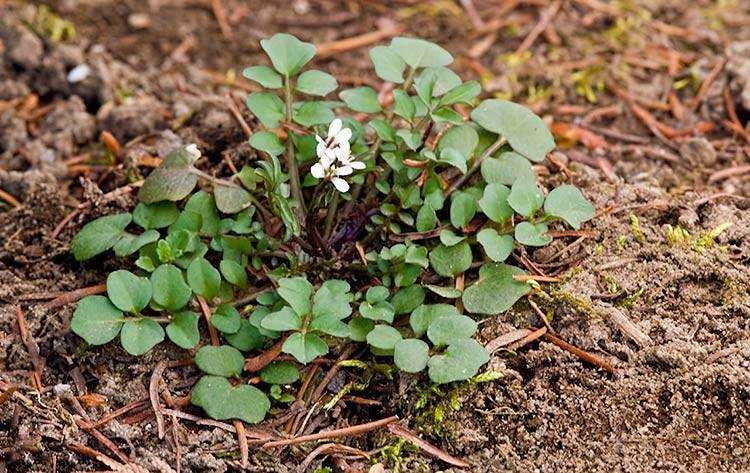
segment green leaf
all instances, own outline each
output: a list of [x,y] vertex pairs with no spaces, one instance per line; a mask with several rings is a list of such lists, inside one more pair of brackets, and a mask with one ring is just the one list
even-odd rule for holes
[[302,321],[300,316],[293,310],[289,307],[285,306],[280,309],[265,316],[261,323],[262,328],[275,331],[298,330],[302,328]]
[[226,378],[215,376],[203,376],[194,387],[191,394],[191,403],[202,408],[212,419],[221,420],[238,419],[248,423],[257,423],[263,420],[270,407],[270,402],[265,394],[253,386],[242,384],[233,387]]
[[291,363],[287,361],[274,361],[262,369],[259,373],[259,375],[264,382],[269,384],[284,385],[291,384],[299,380],[300,376],[299,370]]
[[160,235],[157,230],[148,230],[140,235],[134,235],[127,232],[123,232],[121,237],[113,248],[116,256],[121,257],[128,256],[134,253],[147,244],[155,242],[159,239]]
[[351,109],[355,111],[367,113],[376,113],[382,110],[376,91],[370,87],[366,86],[363,86],[345,90],[340,93],[339,96],[346,104]]
[[341,281],[338,282],[346,284],[346,286],[335,287],[338,285],[332,280],[327,281],[318,289],[313,298],[313,303],[312,312],[314,319],[321,317],[330,317],[337,320],[341,320],[349,316],[352,311],[350,304],[350,294],[348,293],[349,287],[348,283]]
[[210,301],[217,295],[221,282],[221,276],[218,270],[211,265],[205,258],[200,257],[194,259],[189,265],[187,269],[187,280],[189,285],[194,292]]
[[81,261],[86,260],[111,248],[116,244],[123,234],[125,228],[131,222],[132,218],[131,214],[127,213],[122,213],[113,215],[101,217],[86,224],[81,230],[73,239],[71,243],[71,250],[76,260]]
[[440,303],[441,304],[428,304],[422,305],[417,308],[411,313],[409,321],[411,327],[415,335],[419,337],[425,334],[433,321],[442,317],[457,317],[460,315],[456,307],[452,305]]
[[478,134],[472,126],[463,124],[455,126],[448,129],[439,140],[437,148],[439,152],[451,148],[459,152],[466,162],[471,157],[478,144],[479,140]]
[[394,347],[394,364],[402,371],[410,373],[416,373],[422,371],[427,365],[429,358],[429,346],[421,340],[415,339],[405,339],[397,342]]
[[376,131],[378,137],[383,141],[388,142],[392,142],[396,140],[396,135],[395,131],[392,126],[383,120],[379,119],[374,119],[367,124]]
[[150,282],[147,278],[138,276],[126,270],[118,270],[109,274],[106,284],[108,297],[116,307],[125,312],[138,313],[149,304],[152,294],[152,290]]
[[360,304],[359,309],[360,314],[365,318],[376,321],[384,321],[392,324],[394,318],[395,312],[393,305],[386,301],[380,301],[373,303],[365,301]]
[[251,194],[243,188],[238,186],[230,186],[215,182],[214,189],[215,205],[220,211],[226,214],[235,214],[250,206],[251,202]]
[[369,50],[370,57],[375,69],[376,75],[386,81],[400,84],[404,82],[403,75],[406,65],[402,58],[391,49],[384,46],[377,46]]
[[355,317],[350,320],[348,324],[349,326],[350,332],[349,336],[351,340],[359,342],[364,342],[368,333],[373,329],[375,325],[373,321],[362,317]]
[[412,150],[417,150],[422,143],[422,136],[419,132],[406,129],[399,129],[396,133],[398,137],[402,139],[408,148]]
[[504,312],[512,307],[517,300],[529,292],[530,286],[522,282],[515,281],[512,275],[526,274],[520,268],[501,263],[490,263],[482,266],[479,271],[479,279],[469,287],[465,289],[462,298],[465,309],[470,313],[494,315]]
[[239,329],[236,333],[230,334],[225,334],[224,337],[230,345],[242,351],[249,351],[262,348],[266,339],[266,337],[260,333],[259,329],[252,325],[250,321],[242,318]]
[[247,274],[243,266],[234,261],[225,259],[220,262],[220,272],[228,282],[239,288],[244,290],[247,286]]
[[523,177],[533,177],[534,173],[531,163],[524,157],[514,152],[504,152],[497,158],[488,158],[483,161],[481,165],[481,173],[484,179],[488,184],[497,183],[512,186],[517,179]]
[[421,103],[426,110],[430,110],[432,107],[432,99],[435,86],[438,79],[437,75],[433,73],[434,74],[421,74],[414,82],[414,88]]
[[403,59],[405,63],[414,68],[427,67],[434,67],[445,66],[453,62],[453,57],[443,48],[435,44],[422,39],[402,37],[397,37],[392,39],[389,48]]
[[284,33],[278,33],[270,38],[261,40],[261,46],[271,60],[274,67],[279,73],[285,76],[291,76],[296,74],[306,63],[310,61],[315,54],[315,46],[310,43],[303,42],[291,35]]
[[508,142],[515,151],[535,162],[540,162],[544,160],[547,154],[555,148],[554,138],[544,122],[536,115],[525,107],[509,101],[497,99],[486,99],[471,114],[472,120],[487,130],[501,135],[506,138]]
[[388,325],[377,325],[367,334],[366,339],[368,344],[376,348],[383,350],[393,350],[397,342],[401,340],[402,337],[398,330]]
[[476,213],[477,207],[477,200],[472,194],[462,191],[456,191],[453,195],[450,210],[450,220],[452,225],[457,228],[460,228],[469,223]]
[[276,128],[280,122],[284,120],[284,105],[281,99],[274,94],[263,92],[254,92],[247,97],[246,104],[248,108],[266,128]]
[[300,75],[297,80],[296,87],[298,91],[309,95],[324,96],[335,90],[338,86],[336,79],[330,74],[317,70],[308,70]]
[[385,301],[389,297],[390,293],[387,287],[383,286],[371,286],[367,291],[365,297],[367,302],[373,304],[378,302]]
[[331,314],[328,315],[317,317],[312,320],[308,327],[310,332],[320,332],[340,338],[348,338],[350,334],[350,330],[348,326],[338,318]]
[[152,273],[150,277],[152,288],[152,296],[154,301],[159,305],[169,310],[176,311],[182,308],[186,305],[192,294],[190,287],[185,282],[181,271],[175,266],[171,264],[165,264],[157,267]]
[[451,230],[446,228],[441,231],[439,237],[441,243],[446,246],[450,247],[455,245],[465,240],[466,236],[461,235],[457,235]]
[[265,152],[273,156],[278,156],[284,152],[284,147],[275,133],[268,131],[257,131],[249,139],[249,143],[251,147],[257,150]]
[[213,237],[217,235],[219,231],[219,227],[220,219],[217,210],[214,196],[204,191],[199,191],[192,195],[186,203],[183,213],[188,212],[192,212],[198,214],[201,219],[200,235]]
[[165,334],[163,329],[158,323],[151,319],[147,318],[141,318],[139,319],[128,319],[124,324],[120,334],[122,347],[130,354],[136,356],[144,354],[156,345],[163,341]]
[[485,228],[476,234],[477,241],[482,245],[485,252],[490,259],[495,262],[501,262],[505,261],[512,251],[514,241],[512,235],[501,235],[495,230],[491,228]]
[[162,228],[167,227],[173,223],[178,217],[180,213],[176,205],[172,202],[163,201],[150,204],[139,203],[133,211],[133,222],[140,226],[146,230]]
[[469,379],[477,373],[480,367],[489,361],[489,356],[485,348],[475,340],[471,339],[463,339],[449,346],[443,354],[431,357],[428,362],[429,376],[432,381],[438,384],[442,384],[457,381],[461,381]]
[[243,76],[260,84],[265,88],[272,89],[278,89],[282,87],[282,77],[271,68],[266,66],[252,66],[243,70]]
[[430,262],[434,270],[440,275],[454,277],[464,272],[470,268],[472,260],[472,255],[470,245],[465,241],[449,247],[441,244],[434,248],[430,253]]
[[179,201],[186,197],[194,188],[198,179],[192,169],[192,165],[196,157],[184,145],[169,153],[158,168],[152,171],[146,179],[138,194],[139,200],[145,204],[149,204],[159,201]]
[[528,218],[532,216],[537,210],[541,208],[544,201],[544,196],[542,191],[535,182],[533,176],[524,176],[516,180],[512,186],[510,193],[507,198],[507,203],[518,213]]
[[541,246],[545,246],[550,243],[553,239],[548,233],[548,226],[543,223],[532,224],[532,223],[526,221],[518,223],[515,228],[515,239],[520,243],[527,246],[533,246],[537,247]]
[[282,351],[295,357],[301,364],[307,364],[315,359],[328,353],[328,347],[324,341],[318,336],[314,334],[303,334],[299,332],[295,332],[287,338],[282,347]]
[[429,203],[425,202],[425,204],[421,206],[417,214],[416,221],[416,230],[419,232],[424,232],[432,230],[436,228],[439,222],[437,215],[435,211]]
[[198,343],[200,338],[200,334],[198,329],[199,317],[197,313],[190,311],[183,311],[174,315],[166,328],[166,334],[172,342],[184,349],[193,349]]
[[408,94],[400,89],[393,90],[394,102],[394,113],[410,122],[413,120],[416,112],[416,108],[414,103]]
[[279,286],[277,290],[278,294],[290,305],[299,316],[304,316],[310,314],[311,310],[311,303],[310,299],[312,295],[313,287],[304,277],[296,277],[292,278],[283,278],[278,281]]
[[436,294],[440,295],[442,297],[450,299],[454,299],[462,296],[462,291],[453,287],[445,287],[434,285],[423,285],[428,289]]
[[84,339],[89,345],[101,345],[107,343],[115,338],[120,331],[124,320],[122,312],[113,305],[107,297],[99,295],[87,296],[79,301],[70,323],[70,327],[72,331]]
[[396,315],[406,314],[411,312],[423,303],[425,296],[424,290],[421,286],[413,285],[401,289],[392,297],[390,302],[393,306]]
[[463,339],[471,338],[477,329],[477,323],[470,318],[464,315],[452,315],[439,317],[432,321],[429,326],[427,331],[427,335],[431,342],[436,346],[444,346],[453,344]]
[[491,220],[495,222],[502,223],[508,221],[514,214],[513,208],[508,204],[508,198],[512,190],[503,184],[493,183],[487,185],[484,190],[483,196],[478,202],[479,207],[486,216]]
[[443,95],[447,92],[461,85],[461,79],[456,73],[449,69],[444,67],[427,67],[415,81],[415,87],[418,89],[423,81],[432,82],[431,91],[431,97],[438,97]]
[[464,123],[464,119],[459,113],[448,107],[439,107],[430,113],[431,118],[437,123],[450,123],[454,125],[460,125]]
[[458,150],[449,147],[441,150],[440,154],[439,161],[449,164],[455,167],[460,170],[462,174],[466,174],[467,170],[467,164],[466,159]]
[[457,86],[449,90],[441,99],[439,103],[442,105],[450,105],[458,103],[471,104],[471,101],[481,93],[481,85],[476,81],[470,81]]
[[330,123],[335,117],[335,116],[332,110],[321,102],[307,101],[308,102],[303,102],[294,108],[293,115],[293,120],[297,123],[305,127],[311,127],[315,125],[324,125]]
[[168,231],[170,234],[176,232],[183,230],[194,233],[199,233],[203,224],[203,219],[201,215],[195,211],[187,210],[183,210],[177,220],[169,227]]
[[229,334],[235,333],[240,329],[241,321],[241,317],[238,311],[231,305],[225,303],[218,306],[213,313],[210,319],[211,324],[222,333]]
[[199,349],[195,356],[194,360],[197,366],[205,373],[225,377],[240,376],[244,367],[245,360],[240,351],[233,347],[225,345],[220,346],[204,346]]
[[593,218],[595,210],[594,206],[585,198],[579,189],[571,185],[564,184],[556,188],[549,193],[544,204],[544,210],[546,214],[563,219],[576,230],[580,228],[581,224]]

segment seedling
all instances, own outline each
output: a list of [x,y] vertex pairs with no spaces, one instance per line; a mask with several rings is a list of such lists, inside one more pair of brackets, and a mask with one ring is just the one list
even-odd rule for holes
[[[286,387],[299,381],[299,368],[328,353],[332,345],[367,343],[378,367],[390,359],[403,373],[422,374],[439,385],[473,378],[490,357],[475,338],[477,316],[503,314],[530,290],[530,285],[513,279],[525,271],[506,262],[515,248],[544,246],[552,242],[551,226],[567,225],[576,229],[593,217],[593,206],[570,184],[546,192],[538,184],[531,164],[542,162],[556,144],[542,120],[523,106],[499,99],[477,100],[481,88],[476,81],[465,82],[448,68],[454,58],[440,46],[418,39],[400,37],[369,52],[378,77],[396,85],[392,101],[382,101],[375,89],[365,86],[339,91],[338,100],[323,100],[339,87],[334,77],[322,71],[306,68],[316,48],[284,33],[260,42],[272,65],[248,67],[243,74],[266,90],[250,94],[246,103],[259,125],[249,142],[260,158],[229,178],[216,178],[195,167],[201,152],[193,144],[173,150],[146,179],[138,194],[140,202],[133,212],[102,217],[85,225],[70,246],[79,262],[113,249],[116,256],[136,264],[108,275],[106,296],[91,296],[80,300],[70,327],[90,345],[106,344],[119,336],[123,348],[133,356],[146,353],[165,338],[194,354],[196,364],[205,374],[193,389],[192,402],[213,418],[261,421],[272,404],[293,401]],[[261,370],[258,387],[242,383],[245,359],[283,339],[281,350],[296,362],[276,360]],[[198,312],[202,312],[220,344],[209,344]],[[244,299],[266,280],[272,284],[249,304],[237,304]]]

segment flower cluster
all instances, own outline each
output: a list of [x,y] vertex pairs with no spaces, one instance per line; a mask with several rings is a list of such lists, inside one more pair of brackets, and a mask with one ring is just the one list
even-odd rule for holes
[[341,177],[350,175],[356,170],[361,170],[365,168],[365,164],[351,156],[350,141],[353,132],[348,128],[344,128],[341,120],[337,118],[330,123],[326,139],[316,135],[318,144],[316,150],[319,161],[311,167],[310,171],[314,178],[330,180],[336,189],[343,193],[349,190],[349,183]]

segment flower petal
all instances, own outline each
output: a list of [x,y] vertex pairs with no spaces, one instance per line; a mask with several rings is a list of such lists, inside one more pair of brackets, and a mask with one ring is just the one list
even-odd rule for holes
[[345,180],[337,177],[334,177],[331,182],[332,182],[335,188],[339,191],[343,193],[348,192],[350,186],[349,185]]
[[326,155],[327,145],[323,142],[319,142],[316,147],[316,153],[319,159]]
[[347,143],[351,139],[352,135],[352,130],[349,128],[343,128],[337,133],[334,141],[340,144]]
[[334,170],[333,174],[337,176],[344,176],[349,175],[353,173],[353,168],[348,165],[344,165],[339,167]]
[[318,179],[322,179],[325,175],[325,170],[322,164],[320,163],[315,163],[310,169],[312,176]]
[[337,133],[338,134],[342,127],[342,122],[340,119],[336,118],[330,123],[327,137],[330,138],[336,137]]
[[348,163],[349,166],[354,169],[359,170],[365,169],[366,167],[365,163],[360,161],[352,161]]
[[194,160],[196,160],[201,157],[201,151],[200,151],[195,143],[191,143],[186,146],[185,149],[191,156]]

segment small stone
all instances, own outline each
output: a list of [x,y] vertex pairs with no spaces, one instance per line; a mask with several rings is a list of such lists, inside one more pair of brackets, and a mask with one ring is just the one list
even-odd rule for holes
[[91,74],[91,69],[88,65],[84,63],[79,65],[75,67],[68,73],[67,78],[68,82],[73,83],[81,82],[87,78]]

